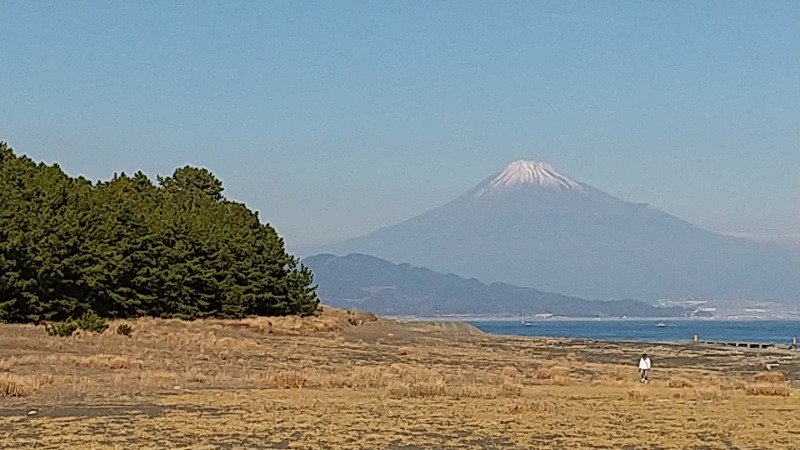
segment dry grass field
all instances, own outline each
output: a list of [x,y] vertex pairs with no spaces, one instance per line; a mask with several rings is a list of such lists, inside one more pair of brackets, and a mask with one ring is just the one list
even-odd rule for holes
[[[67,338],[49,337],[41,327],[0,324],[0,449],[253,449],[709,449],[800,449],[800,391],[794,383],[800,375],[800,354],[787,351],[763,351],[683,345],[652,345],[490,336],[459,323],[405,323],[331,310],[317,318],[258,318],[235,321],[212,320],[192,322],[146,319],[130,321],[134,331],[130,337],[113,334],[114,325],[103,335],[81,334]],[[635,367],[640,352],[651,353],[654,365],[649,385],[639,384]]]

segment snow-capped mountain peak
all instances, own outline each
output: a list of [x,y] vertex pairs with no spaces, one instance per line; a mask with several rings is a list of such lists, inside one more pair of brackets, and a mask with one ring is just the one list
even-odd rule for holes
[[581,185],[575,181],[559,173],[546,163],[533,161],[519,160],[510,164],[502,171],[492,178],[486,181],[475,193],[475,197],[480,197],[493,192],[507,190],[527,186],[535,186],[549,190],[581,190]]

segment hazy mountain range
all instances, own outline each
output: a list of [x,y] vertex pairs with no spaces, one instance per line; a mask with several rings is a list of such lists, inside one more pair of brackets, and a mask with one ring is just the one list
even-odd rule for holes
[[790,248],[712,233],[648,205],[626,202],[559,173],[547,164],[528,161],[516,161],[501,171],[488,177],[465,194],[440,207],[405,221],[347,241],[321,248],[316,251],[340,255],[359,253],[373,255],[395,263],[409,263],[441,272],[476,278],[486,283],[503,282],[588,298],[633,298],[653,301],[662,298],[700,297],[719,300],[736,299],[772,300],[792,304],[800,300],[800,252]]
[[433,316],[441,314],[508,315],[530,317],[540,314],[575,317],[680,317],[685,315],[685,309],[678,307],[662,308],[634,300],[594,301],[500,283],[486,285],[474,279],[465,279],[453,274],[446,275],[407,264],[396,265],[384,260],[367,255],[353,254],[342,257],[326,254],[321,254],[304,259],[303,263],[315,273],[315,281],[319,284],[318,293],[323,303],[336,307],[358,309],[385,315],[406,315]]

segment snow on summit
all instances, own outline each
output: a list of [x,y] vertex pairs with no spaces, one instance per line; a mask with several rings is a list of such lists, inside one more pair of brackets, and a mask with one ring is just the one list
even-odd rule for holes
[[556,171],[547,163],[533,161],[519,160],[510,164],[502,171],[493,178],[484,183],[474,196],[479,197],[496,191],[512,189],[527,186],[536,186],[549,190],[565,190],[580,189],[580,184]]

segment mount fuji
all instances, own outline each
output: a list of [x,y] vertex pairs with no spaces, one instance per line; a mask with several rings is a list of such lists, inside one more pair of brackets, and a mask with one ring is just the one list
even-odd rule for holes
[[721,300],[743,299],[794,303],[800,299],[800,254],[792,249],[712,233],[648,205],[624,201],[559,173],[546,163],[519,160],[510,164],[503,170],[485,179],[465,194],[442,206],[400,223],[318,250],[339,255],[358,253],[368,254],[397,263],[408,263],[438,271],[476,278],[486,283],[503,282],[588,298],[636,298],[646,300],[693,297]]

